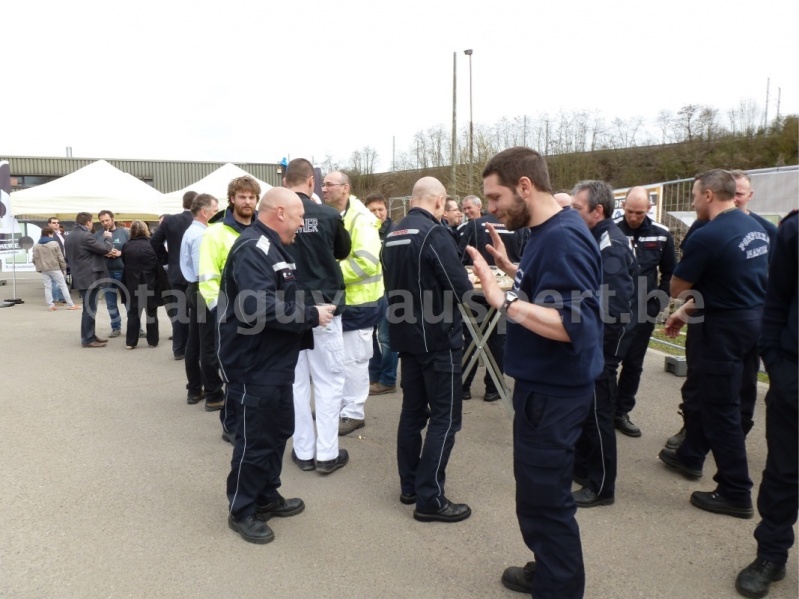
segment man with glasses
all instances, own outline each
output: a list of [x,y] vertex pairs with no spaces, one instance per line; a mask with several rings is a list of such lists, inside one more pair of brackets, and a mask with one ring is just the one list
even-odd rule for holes
[[339,429],[339,436],[346,435],[365,426],[364,405],[369,393],[369,361],[373,354],[372,331],[382,316],[379,304],[384,292],[383,275],[380,260],[381,245],[379,234],[380,222],[357,198],[350,196],[350,181],[345,173],[335,171],[325,177],[322,189],[325,203],[335,208],[343,217],[345,227],[350,235],[352,246],[347,258],[339,261],[346,289],[346,308],[342,315],[342,323],[344,347],[344,366],[345,380]]

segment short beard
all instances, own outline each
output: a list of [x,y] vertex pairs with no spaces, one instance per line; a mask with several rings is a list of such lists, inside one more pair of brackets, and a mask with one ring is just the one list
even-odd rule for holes
[[504,224],[509,231],[514,231],[528,226],[531,219],[530,207],[514,189],[513,194],[514,202],[510,209],[505,212],[504,219]]

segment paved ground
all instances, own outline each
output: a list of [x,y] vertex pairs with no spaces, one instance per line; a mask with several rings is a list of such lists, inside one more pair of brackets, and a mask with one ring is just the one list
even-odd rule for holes
[[[227,528],[224,486],[232,448],[220,439],[217,415],[185,403],[183,363],[171,359],[168,321],[161,315],[162,346],[125,351],[123,338],[112,339],[105,350],[79,348],[79,312],[46,312],[39,275],[20,275],[17,295],[27,303],[0,311],[3,413],[0,435],[5,460],[0,473],[0,596],[14,598],[177,597],[380,598],[520,597],[498,583],[503,567],[531,559],[516,526],[511,458],[511,421],[504,406],[476,400],[464,403],[464,427],[458,436],[448,472],[448,496],[471,505],[474,516],[459,524],[422,524],[411,519],[412,508],[400,505],[394,454],[400,399],[398,394],[369,398],[366,428],[341,442],[351,455],[351,464],[327,478],[299,471],[285,455],[282,492],[305,499],[307,510],[297,517],[271,522],[277,538],[265,547],[247,544]],[[692,483],[667,470],[656,458],[665,438],[680,428],[676,408],[681,380],[663,371],[663,356],[650,351],[634,421],[645,431],[639,440],[619,436],[620,463],[616,505],[578,511],[586,562],[588,598],[736,598],[733,584],[737,572],[755,557],[754,529],[757,522],[704,513],[688,504],[692,490],[712,490],[713,459],[706,463],[704,480]],[[750,467],[757,487],[765,459],[762,396],[755,427],[749,437]],[[774,586],[769,598],[797,598],[796,552],[786,580]],[[105,336],[110,325],[104,313],[99,319],[98,333]],[[10,284],[0,288],[0,298],[12,297]]]

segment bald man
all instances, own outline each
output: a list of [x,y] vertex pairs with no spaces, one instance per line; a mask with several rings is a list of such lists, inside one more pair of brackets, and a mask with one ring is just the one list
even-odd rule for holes
[[572,198],[570,194],[565,192],[559,192],[554,194],[554,198],[558,204],[562,207],[571,207]]
[[299,352],[313,346],[312,328],[330,324],[336,308],[331,304],[312,306],[306,304],[304,294],[298,287],[293,261],[284,246],[293,243],[299,228],[303,225],[304,207],[297,194],[285,188],[271,188],[260,201],[257,220],[237,238],[231,249],[222,276],[219,305],[219,352],[220,364],[228,384],[228,401],[237,403],[237,427],[231,469],[227,479],[227,494],[229,502],[228,526],[248,542],[262,544],[272,541],[275,535],[266,523],[269,518],[294,516],[304,510],[302,499],[284,499],[278,491],[286,441],[294,433],[294,409],[292,388]]
[[[460,261],[454,240],[440,221],[444,213],[446,194],[444,186],[434,177],[423,177],[413,187],[410,212],[387,237],[382,256],[390,307],[388,312],[390,345],[400,355],[403,398],[397,436],[397,457],[401,491],[400,502],[415,505],[414,518],[419,521],[457,522],[469,518],[471,511],[468,505],[451,503],[444,492],[445,472],[457,431],[461,428],[462,403],[461,392],[462,324],[458,303],[472,286]],[[422,432],[426,425],[428,430],[423,441]]]
[[632,243],[640,268],[638,290],[638,322],[626,336],[626,344],[618,385],[614,424],[616,429],[627,436],[640,437],[642,432],[630,419],[629,414],[634,408],[645,356],[657,315],[669,305],[669,287],[676,261],[673,237],[667,227],[653,221],[648,215],[651,206],[648,189],[639,186],[629,189],[623,204],[624,213],[614,221]]

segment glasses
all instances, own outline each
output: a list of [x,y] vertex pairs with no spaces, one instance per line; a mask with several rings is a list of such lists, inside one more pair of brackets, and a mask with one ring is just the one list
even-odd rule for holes
[[323,189],[324,188],[328,188],[336,186],[340,186],[347,185],[346,183],[330,183],[326,182],[322,184]]

